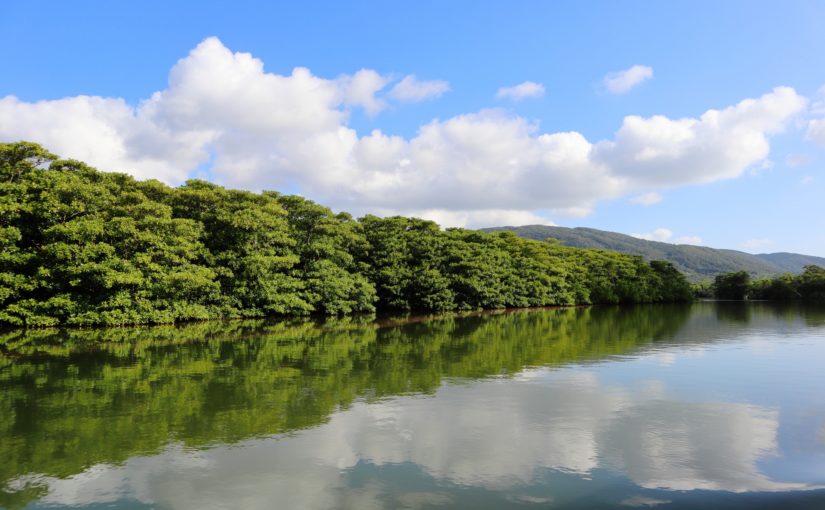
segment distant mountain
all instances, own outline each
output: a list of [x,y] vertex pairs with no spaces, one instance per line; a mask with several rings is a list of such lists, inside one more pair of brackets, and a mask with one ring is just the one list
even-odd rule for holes
[[801,272],[804,265],[817,265],[821,267],[825,267],[825,258],[821,257],[784,252],[777,252],[779,253],[760,254],[754,256],[769,262],[781,268],[782,272],[789,272],[796,273]]
[[537,225],[529,225],[518,227],[507,226],[481,229],[488,232],[497,231],[510,231],[524,238],[542,240],[553,238],[570,247],[595,248],[639,255],[649,260],[658,259],[670,261],[692,281],[699,281],[713,278],[716,274],[745,270],[755,277],[771,276],[788,272],[800,273],[805,265],[813,264],[825,267],[825,258],[791,253],[778,253],[754,255],[734,250],[720,249],[689,245],[680,245],[639,239],[624,234],[588,228],[572,228]]

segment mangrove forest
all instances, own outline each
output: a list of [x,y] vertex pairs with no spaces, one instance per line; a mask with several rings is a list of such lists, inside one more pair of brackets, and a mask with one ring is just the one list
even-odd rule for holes
[[79,161],[61,159],[33,142],[0,143],[0,325],[16,327],[78,326],[165,323],[193,320],[318,314],[339,315],[376,312],[465,310],[605,303],[669,302],[691,300],[691,286],[669,261],[644,261],[641,257],[599,250],[572,248],[556,243],[522,239],[510,233],[488,233],[457,228],[441,229],[436,223],[415,218],[366,216],[356,219],[346,212],[338,213],[304,198],[267,191],[259,193],[228,189],[199,179],[174,188],[155,180],[140,181],[125,174],[99,171]]

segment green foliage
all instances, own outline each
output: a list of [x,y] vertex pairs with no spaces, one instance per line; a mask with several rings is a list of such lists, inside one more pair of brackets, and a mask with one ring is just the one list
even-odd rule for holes
[[704,299],[710,299],[714,297],[713,283],[709,281],[701,281],[703,282],[694,283],[690,284],[692,293],[695,298]]
[[357,263],[353,253],[363,253],[367,248],[362,226],[346,213],[334,215],[331,210],[298,196],[278,196],[271,193],[286,211],[290,237],[295,240],[295,251],[300,260],[293,272],[293,276],[304,283],[300,296],[312,309],[330,315],[370,312],[374,312],[375,290],[373,286],[362,273],[366,265]]
[[803,273],[796,279],[797,285],[797,290],[800,296],[803,300],[817,302],[825,302],[825,268],[814,265],[807,265]]
[[397,217],[383,219],[368,215],[363,221],[371,249],[365,260],[371,267],[370,278],[376,285],[380,308],[402,310],[480,309],[602,303],[629,303],[691,300],[689,285],[683,276],[668,263],[647,264],[640,258],[606,251],[573,249],[554,244],[526,240],[509,233],[488,234],[460,229],[441,231],[433,222]]
[[693,292],[690,284],[672,263],[665,261],[651,261],[650,265],[658,281],[658,285],[659,293],[656,297],[657,301],[674,302],[684,302],[692,300]]
[[714,296],[719,299],[740,300],[744,300],[747,295],[750,284],[750,275],[745,271],[739,271],[737,272],[729,273],[716,276],[714,283]]
[[60,160],[34,143],[0,143],[0,325],[30,327],[146,324],[208,319],[316,314],[335,315],[397,310],[437,311],[602,303],[679,301],[689,299],[684,278],[672,265],[613,252],[577,249],[523,239],[509,233],[490,234],[460,229],[441,230],[436,223],[415,218],[366,216],[359,221],[297,196],[229,190],[204,181],[193,180],[175,189],[156,181],[141,182],[123,174],[99,172],[76,160]]
[[796,301],[820,303],[825,303],[825,269],[815,265],[807,265],[801,274],[797,275],[787,273],[771,279],[762,279],[750,283],[747,273],[742,272],[723,275],[718,276],[714,285],[715,297],[722,299],[740,299],[764,300],[784,302]]
[[747,294],[749,299],[776,301],[789,301],[797,299],[800,297],[794,282],[794,276],[790,274],[786,274],[772,279],[762,279],[753,282],[748,290]]

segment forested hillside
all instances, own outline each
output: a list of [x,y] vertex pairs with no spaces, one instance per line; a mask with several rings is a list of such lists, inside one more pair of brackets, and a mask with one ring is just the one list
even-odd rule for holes
[[200,319],[319,313],[329,315],[382,311],[473,309],[597,303],[659,302],[691,299],[689,284],[671,264],[613,252],[579,249],[523,239],[509,233],[490,234],[460,229],[441,230],[436,223],[412,218],[367,216],[357,220],[347,213],[338,213],[300,197],[232,190],[197,179],[175,189],[156,181],[138,181],[125,174],[100,172],[81,162],[59,159],[36,144],[21,142],[0,145],[0,324],[15,326],[110,325],[171,322]]
[[802,272],[806,266],[815,265],[825,268],[825,258],[801,254],[782,252],[776,253],[754,255],[757,257],[774,265],[783,272],[798,273]]
[[487,232],[509,231],[528,239],[543,240],[549,238],[557,239],[565,245],[573,247],[612,250],[641,256],[648,260],[666,260],[672,263],[692,281],[712,280],[718,274],[741,271],[745,271],[755,277],[773,276],[788,272],[801,273],[807,265],[816,265],[825,266],[825,258],[789,253],[779,253],[754,255],[739,251],[680,244],[675,244],[644,240],[623,234],[588,228],[571,228],[536,225],[517,227],[497,227],[482,229]]

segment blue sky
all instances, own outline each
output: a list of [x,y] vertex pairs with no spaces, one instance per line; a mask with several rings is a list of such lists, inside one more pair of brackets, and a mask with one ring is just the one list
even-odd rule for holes
[[190,177],[205,177],[228,186],[300,193],[339,210],[426,216],[445,224],[475,227],[539,222],[606,229],[658,239],[758,252],[793,251],[825,256],[825,176],[822,171],[825,154],[825,2],[390,2],[197,3],[147,2],[7,2],[0,17],[0,140],[33,139],[66,156],[85,160],[99,167],[177,184]]

